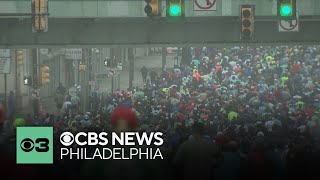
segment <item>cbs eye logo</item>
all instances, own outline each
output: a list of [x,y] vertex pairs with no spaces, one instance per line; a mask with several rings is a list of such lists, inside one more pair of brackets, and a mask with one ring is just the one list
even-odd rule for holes
[[37,138],[34,142],[33,140],[29,138],[26,138],[21,141],[20,146],[21,150],[25,152],[30,152],[34,149],[38,152],[48,152],[49,150],[49,139],[45,138]]
[[72,145],[74,141],[74,137],[72,133],[68,132],[65,132],[60,135],[60,140],[61,144],[65,145],[63,146],[68,146]]

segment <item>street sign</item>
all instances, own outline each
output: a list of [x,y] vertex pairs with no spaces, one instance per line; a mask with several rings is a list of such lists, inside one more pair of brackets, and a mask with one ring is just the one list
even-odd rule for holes
[[9,74],[10,72],[10,65],[11,63],[10,58],[1,58],[0,56],[0,74]]
[[297,16],[295,20],[280,20],[278,24],[279,28],[279,32],[299,32],[299,16],[297,11],[296,16]]
[[10,49],[0,49],[0,57],[4,57],[9,58],[10,56]]
[[38,89],[32,89],[31,92],[32,94],[32,98],[35,99],[39,99],[40,97],[40,90]]
[[65,59],[70,59],[74,60],[78,59],[82,59],[82,49],[80,48],[67,48],[65,51]]
[[193,0],[193,5],[194,11],[216,11],[217,7],[217,0]]
[[108,76],[111,77],[112,77],[116,76],[117,72],[117,70],[112,68],[109,68],[108,71]]
[[122,71],[123,68],[122,63],[118,63],[117,68],[118,71]]
[[71,87],[69,90],[69,95],[72,96],[77,96],[77,88],[75,87]]
[[108,74],[104,73],[98,73],[100,74],[96,74],[95,78],[96,76],[95,80],[96,78],[96,81],[101,81],[105,80],[109,77]]

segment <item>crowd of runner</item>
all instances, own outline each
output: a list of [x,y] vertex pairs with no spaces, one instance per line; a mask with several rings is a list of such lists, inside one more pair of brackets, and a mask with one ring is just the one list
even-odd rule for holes
[[[166,159],[157,168],[159,177],[150,179],[163,179],[168,173],[172,178],[213,179],[278,179],[302,176],[306,178],[310,178],[317,173],[317,162],[320,162],[320,60],[320,46],[265,46],[260,47],[207,48],[196,53],[190,64],[177,65],[172,69],[166,69],[159,75],[153,69],[149,72],[145,66],[141,70],[144,82],[144,86],[125,90],[118,90],[112,93],[103,93],[95,92],[90,95],[91,104],[89,112],[80,112],[78,107],[81,100],[67,95],[57,97],[57,107],[63,112],[58,115],[27,116],[16,120],[14,126],[34,125],[39,126],[53,126],[56,133],[68,130],[73,132],[86,131],[112,131],[110,123],[112,111],[119,106],[131,108],[137,117],[137,125],[129,130],[148,131],[161,131],[165,133],[165,143]],[[79,169],[79,173],[85,171],[82,163],[70,163],[72,169]],[[216,151],[207,147],[205,143],[215,145]],[[63,88],[58,89],[57,94],[67,94]],[[217,155],[215,159],[206,158],[213,154]]]

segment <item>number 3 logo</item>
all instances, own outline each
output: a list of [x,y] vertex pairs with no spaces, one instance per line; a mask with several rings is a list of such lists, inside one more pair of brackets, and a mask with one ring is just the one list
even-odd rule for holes
[[30,138],[26,138],[22,140],[20,144],[21,149],[25,152],[30,152],[34,149],[38,152],[48,152],[49,150],[49,140],[46,138],[38,138],[35,140],[35,144]]
[[35,150],[38,152],[48,152],[49,150],[49,145],[48,147],[49,143],[49,140],[45,138],[40,138],[36,139],[35,143],[40,145],[38,146],[40,147],[36,147]]

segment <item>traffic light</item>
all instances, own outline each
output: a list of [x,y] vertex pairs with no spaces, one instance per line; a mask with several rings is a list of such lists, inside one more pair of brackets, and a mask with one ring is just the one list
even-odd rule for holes
[[254,39],[254,30],[255,12],[255,6],[253,5],[241,5],[241,39],[244,40],[250,40]]
[[49,77],[49,72],[50,70],[48,66],[42,66],[40,69],[40,84],[42,85],[46,85],[50,82]]
[[296,0],[277,0],[277,16],[282,20],[291,20],[296,19]]
[[166,3],[166,16],[169,17],[183,17],[185,16],[184,7],[184,0],[167,0]]
[[81,63],[80,62],[79,69],[81,71],[85,71],[86,69],[86,65]]
[[147,4],[144,9],[144,10],[148,17],[149,15],[149,17],[156,16],[160,16],[161,14],[161,5],[160,7],[161,3],[160,0],[145,0]]
[[16,64],[18,65],[22,65],[24,62],[23,50],[21,49],[17,49],[16,52],[16,57],[15,55],[16,59]]
[[33,32],[47,32],[48,30],[48,1],[46,0],[33,0],[32,3],[32,9],[33,17],[32,15],[33,25]]

